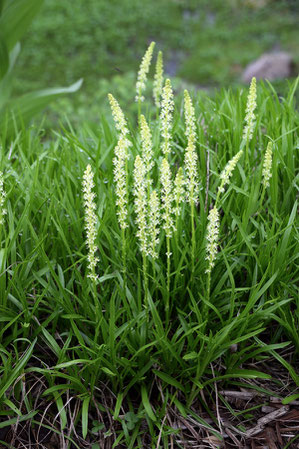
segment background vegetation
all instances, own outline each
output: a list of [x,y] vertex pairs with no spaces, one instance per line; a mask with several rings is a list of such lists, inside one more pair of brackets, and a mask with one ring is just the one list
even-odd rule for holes
[[[299,396],[298,355],[299,351],[298,178],[299,121],[297,97],[299,79],[273,87],[270,83],[258,83],[256,124],[247,159],[241,158],[219,203],[220,219],[219,253],[211,277],[211,290],[207,281],[206,240],[209,209],[214,205],[221,171],[241,147],[248,86],[239,85],[243,66],[266,50],[278,47],[291,51],[296,62],[299,58],[297,33],[298,6],[296,1],[253,0],[241,1],[97,0],[66,2],[47,0],[27,35],[16,68],[13,93],[17,96],[37,88],[70,85],[83,76],[83,88],[72,96],[63,98],[48,110],[46,121],[39,115],[28,129],[20,113],[12,134],[4,114],[0,132],[0,206],[0,445],[13,449],[34,445],[54,449],[147,449],[195,447],[199,440],[213,448],[224,444],[255,445],[250,435],[265,407],[290,408],[288,424],[295,419]],[[136,69],[151,39],[164,51],[166,74],[175,74],[176,101],[170,160],[173,177],[184,164],[186,140],[181,91],[187,86],[192,94],[196,111],[198,169],[201,197],[195,213],[195,227],[191,225],[189,204],[184,203],[171,244],[170,287],[166,281],[167,264],[165,238],[159,244],[160,258],[148,263],[148,294],[144,290],[142,260],[136,235],[132,168],[140,147],[135,91]],[[117,221],[113,169],[114,149],[118,138],[106,100],[108,91],[114,93],[129,118],[130,139],[129,184],[126,277],[123,270],[121,248],[122,235]],[[96,195],[98,283],[95,289],[87,275],[87,255],[82,186],[82,179],[87,163],[93,168]],[[160,187],[159,169],[162,160],[160,130],[149,81],[142,110],[152,129],[154,148],[153,186]],[[265,151],[268,141],[273,140],[273,159],[270,186],[263,190],[261,182]],[[297,436],[292,436],[294,426],[282,433],[284,449],[297,447]],[[226,389],[250,394],[244,403],[228,401]],[[31,108],[32,102],[22,98],[25,111]],[[63,128],[58,132],[59,121],[63,120]]]
[[[98,111],[104,106],[108,80],[115,79],[113,88],[118,86],[121,94],[130,88],[131,78],[136,73],[141,58],[150,41],[154,40],[164,53],[166,73],[180,78],[199,87],[230,86],[240,82],[240,76],[245,66],[264,52],[279,49],[291,52],[296,63],[299,64],[299,50],[297,24],[299,19],[298,2],[290,0],[246,1],[198,0],[143,0],[111,0],[77,0],[71,3],[54,0],[46,0],[38,17],[34,22],[24,41],[17,67],[16,91],[21,92],[38,88],[71,84],[79,78],[84,78],[84,84],[79,94],[66,99],[56,105],[52,119],[52,125],[57,119],[56,111],[60,116],[66,113],[70,119],[98,121]],[[124,100],[128,103],[133,96],[131,91]],[[284,92],[285,86],[279,88]]]

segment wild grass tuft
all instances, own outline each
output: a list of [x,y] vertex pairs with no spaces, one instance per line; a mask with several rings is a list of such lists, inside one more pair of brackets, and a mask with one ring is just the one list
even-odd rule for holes
[[[32,426],[49,426],[37,405],[36,395],[41,393],[51,406],[49,412],[63,444],[68,447],[70,437],[80,448],[85,438],[95,444],[101,441],[126,447],[166,447],[179,440],[184,429],[176,429],[171,419],[171,410],[178,415],[202,424],[207,433],[222,438],[220,425],[214,415],[215,385],[231,383],[246,388],[246,379],[262,379],[266,382],[272,377],[261,367],[252,368],[251,362],[274,357],[298,385],[298,377],[292,365],[299,352],[298,239],[297,213],[299,118],[294,102],[296,83],[291,85],[289,96],[281,101],[270,84],[257,84],[254,130],[244,158],[243,130],[248,92],[221,91],[213,99],[203,96],[189,97],[173,99],[171,85],[168,79],[163,89],[160,118],[147,113],[147,99],[143,102],[139,119],[129,125],[115,98],[109,96],[116,127],[109,125],[103,115],[97,133],[86,126],[76,132],[68,130],[44,142],[39,129],[21,130],[13,142],[1,141],[1,165],[7,214],[1,227],[0,278],[2,378],[0,384],[1,413],[8,416],[7,424],[20,416]],[[91,279],[86,275],[90,260],[100,260],[91,300]],[[296,350],[291,363],[284,361],[278,352],[291,343]],[[183,106],[187,99],[191,119],[187,134]],[[41,390],[24,389],[24,382],[38,382]],[[85,224],[90,215],[92,234],[86,234]],[[211,417],[209,423],[202,420],[201,409]],[[93,262],[89,273],[96,274]],[[85,193],[81,190],[84,177]]]

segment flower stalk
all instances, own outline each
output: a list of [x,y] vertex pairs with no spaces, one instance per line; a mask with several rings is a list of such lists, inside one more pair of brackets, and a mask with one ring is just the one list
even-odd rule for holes
[[0,171],[0,227],[4,222],[4,218],[7,213],[7,209],[3,206],[5,206],[6,197],[6,193],[4,189],[4,182],[3,173],[4,172]]
[[154,166],[153,157],[153,149],[152,136],[151,131],[147,122],[144,115],[140,115],[140,129],[141,143],[142,157],[145,167],[147,180],[148,198],[149,200],[150,188],[152,181],[150,176],[151,170]]
[[171,147],[170,143],[171,141],[171,137],[174,107],[173,92],[170,79],[167,79],[163,88],[162,93],[161,107],[160,116],[160,123],[161,135],[163,139],[162,146],[162,153],[167,160],[170,153]]
[[147,77],[149,70],[155,44],[155,42],[151,42],[145,54],[142,59],[138,73],[136,87],[136,95],[135,99],[138,104],[138,117],[140,117],[141,111],[141,104],[144,100],[143,91],[145,90],[146,86]]
[[168,324],[169,320],[170,308],[169,302],[170,290],[170,275],[171,259],[170,240],[175,230],[173,216],[174,211],[173,208],[173,183],[171,179],[171,173],[168,161],[165,157],[162,161],[160,177],[161,185],[161,197],[163,214],[162,215],[163,228],[165,232],[166,240],[167,271],[167,285],[166,308],[166,323]]
[[192,102],[191,97],[186,89],[184,92],[185,131],[188,141],[188,143],[185,155],[186,185],[188,186],[187,193],[187,200],[190,204],[191,237],[191,259],[192,263],[191,274],[191,279],[193,279],[195,264],[195,250],[196,246],[195,233],[195,208],[198,202],[199,198],[198,166],[198,159],[195,146],[197,137],[196,134],[195,111]]
[[96,226],[97,222],[97,218],[95,213],[96,205],[94,200],[96,196],[92,189],[93,189],[94,185],[93,178],[93,173],[90,164],[88,164],[84,173],[83,178],[82,186],[84,202],[85,217],[86,243],[88,251],[88,276],[92,282],[92,287],[95,306],[95,314],[98,320],[100,312],[99,307],[99,303],[97,299],[97,292],[96,287],[98,276],[96,273],[96,266],[99,260],[95,255],[97,250],[96,241],[97,233]]
[[128,172],[127,163],[129,156],[129,149],[132,144],[128,139],[127,135],[129,132],[126,119],[116,99],[110,94],[108,94],[110,105],[116,128],[119,132],[119,138],[114,151],[115,156],[113,159],[114,171],[113,169],[116,196],[117,216],[121,231],[122,251],[122,259],[124,282],[124,292],[126,292],[127,254],[126,229],[128,226],[127,220],[128,210],[127,203],[128,205]]
[[211,273],[215,264],[215,260],[217,255],[218,250],[219,228],[219,213],[215,205],[209,212],[208,221],[206,241],[207,239],[206,251],[206,259],[208,262],[208,266],[206,270],[207,276],[207,299],[209,302],[210,296]]
[[153,95],[155,103],[157,110],[157,115],[161,105],[161,97],[163,86],[163,78],[164,80],[163,73],[163,58],[162,51],[159,51],[156,64],[156,71],[154,76],[153,91]]
[[246,165],[249,170],[249,144],[252,138],[255,125],[255,116],[254,112],[256,107],[256,96],[257,98],[256,90],[256,79],[254,76],[251,81],[247,102],[245,120],[245,124],[243,132],[243,138],[245,142],[246,146],[245,155]]
[[217,207],[220,197],[220,196],[225,190],[225,186],[229,184],[230,183],[230,179],[237,164],[243,153],[243,150],[240,150],[226,165],[224,169],[221,173],[220,176],[221,182],[219,187],[218,188],[216,200],[215,205],[215,207]]
[[148,284],[147,267],[148,245],[148,233],[147,218],[146,214],[147,206],[146,181],[145,177],[146,173],[146,168],[142,159],[139,155],[135,158],[134,169],[134,190],[135,202],[136,222],[138,227],[137,236],[139,240],[139,245],[142,256],[143,264],[144,291],[145,293],[145,304],[147,317],[148,319]]
[[270,185],[270,179],[272,176],[272,157],[273,143],[270,141],[267,146],[264,159],[262,173],[262,192],[260,202],[260,206],[262,206],[264,199],[266,190]]

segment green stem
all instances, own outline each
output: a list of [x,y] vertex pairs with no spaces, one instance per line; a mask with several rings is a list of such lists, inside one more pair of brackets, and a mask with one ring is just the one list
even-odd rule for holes
[[166,237],[167,249],[167,287],[166,306],[166,327],[168,326],[169,320],[170,309],[169,305],[170,291],[170,237]]
[[191,260],[192,264],[191,273],[191,281],[193,281],[194,272],[195,264],[195,249],[196,245],[195,236],[195,232],[194,213],[194,202],[192,199],[191,204],[191,229],[192,233],[191,238]]
[[259,212],[261,212],[262,208],[265,195],[265,187],[263,184],[262,193],[260,199]]
[[[218,190],[215,203],[215,204],[216,209],[219,201],[220,195],[219,188]],[[220,186],[221,188],[221,185]]]
[[121,231],[122,237],[122,261],[123,279],[123,285],[124,295],[126,298],[126,294],[127,276],[127,272],[126,249],[126,235],[125,230],[123,227]]
[[97,345],[98,340],[99,330],[99,324],[101,320],[102,315],[102,311],[100,310],[98,297],[97,292],[96,278],[95,267],[93,267],[92,274],[92,294],[94,302],[95,308],[95,332],[94,341]]
[[[208,272],[207,274],[207,278],[206,295],[206,301],[209,302],[210,300],[210,296],[211,278],[211,272]],[[205,302],[203,308],[202,317],[203,321],[207,320],[208,316],[208,307]]]
[[247,138],[245,150],[245,162],[247,171],[249,171],[250,166],[249,159],[249,139]]
[[140,121],[141,111],[141,101],[139,97],[138,102],[138,122]]
[[158,121],[159,120],[160,112],[158,106],[156,109],[156,120]]
[[149,321],[149,310],[148,291],[148,285],[147,266],[147,258],[145,254],[143,252],[143,268],[144,286],[145,305],[146,314],[146,318],[147,324]]

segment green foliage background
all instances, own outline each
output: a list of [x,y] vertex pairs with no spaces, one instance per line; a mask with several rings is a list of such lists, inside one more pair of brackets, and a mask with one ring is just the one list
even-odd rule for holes
[[90,93],[97,89],[99,80],[103,77],[109,78],[115,74],[137,69],[146,47],[151,40],[155,40],[160,48],[165,51],[166,67],[172,74],[177,68],[177,75],[196,84],[202,85],[229,84],[238,80],[244,66],[263,52],[278,47],[292,52],[296,61],[299,62],[299,50],[297,26],[299,14],[299,8],[295,1],[270,1],[265,7],[256,8],[245,3],[236,1],[148,0],[110,0],[77,0],[73,2],[62,2],[58,0],[46,0],[43,7],[26,38],[18,70],[21,81],[18,87],[22,90],[29,84],[39,86],[70,83],[83,76],[85,80],[85,91]]

